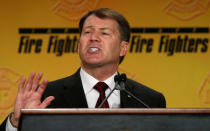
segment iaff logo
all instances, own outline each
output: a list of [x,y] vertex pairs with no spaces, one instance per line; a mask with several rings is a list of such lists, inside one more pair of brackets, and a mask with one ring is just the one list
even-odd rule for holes
[[79,20],[85,13],[95,8],[97,5],[99,1],[100,0],[50,0],[52,4],[52,9],[55,14],[71,21]]
[[204,80],[204,82],[203,82],[201,87],[199,91],[199,98],[201,106],[206,107],[210,107],[210,72],[209,74]]
[[210,0],[171,0],[164,10],[166,13],[177,18],[181,20],[188,21],[186,20],[190,20],[203,14],[206,13],[206,12],[210,5]]
[[20,75],[17,73],[7,68],[0,68],[0,119],[6,115],[8,115],[8,113],[12,111],[16,96],[18,88],[18,84],[20,80]]

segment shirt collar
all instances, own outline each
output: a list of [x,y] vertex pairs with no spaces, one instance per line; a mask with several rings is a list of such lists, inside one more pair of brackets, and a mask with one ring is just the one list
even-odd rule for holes
[[[81,68],[80,70],[80,74],[83,85],[84,90],[85,94],[88,94],[93,88],[96,84],[97,83],[100,81],[96,79],[92,76],[86,72]],[[117,70],[114,74],[107,79],[102,82],[104,82],[108,85],[110,90],[112,90],[114,88],[115,84],[114,79],[115,75],[117,75]],[[114,94],[118,95],[115,93],[114,93]]]

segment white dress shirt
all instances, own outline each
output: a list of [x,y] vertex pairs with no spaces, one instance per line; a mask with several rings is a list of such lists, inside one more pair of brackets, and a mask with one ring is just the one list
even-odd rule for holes
[[[95,108],[95,106],[97,102],[99,96],[99,92],[93,88],[93,87],[100,81],[94,78],[94,77],[90,75],[81,68],[80,73],[82,83],[86,98],[88,106],[88,108]],[[108,99],[109,107],[112,108],[119,108],[120,106],[120,92],[119,90],[115,90]],[[114,87],[115,86],[114,77],[117,73],[116,71],[113,75],[104,81],[109,87],[105,92],[106,94],[107,97],[108,95]]]
[[[94,78],[94,77],[90,75],[81,68],[80,73],[82,83],[86,98],[88,106],[88,108],[95,108],[95,106],[99,96],[99,92],[92,88],[100,81]],[[112,108],[119,108],[120,106],[120,92],[119,90],[115,90],[112,94],[108,99],[109,107]],[[106,96],[110,93],[113,88],[114,88],[115,84],[114,80],[114,76],[118,74],[117,73],[116,71],[113,75],[104,81],[109,87],[106,91]],[[11,124],[9,118],[10,117],[8,117],[6,125],[6,131],[17,131],[17,128],[14,128]]]

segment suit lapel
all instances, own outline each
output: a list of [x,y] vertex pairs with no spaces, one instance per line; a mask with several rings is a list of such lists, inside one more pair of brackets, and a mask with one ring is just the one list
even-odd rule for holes
[[[120,95],[121,105],[120,103],[121,106],[119,107],[124,108],[129,108],[133,106],[133,100],[126,92],[122,91],[120,91]],[[128,86],[130,90],[132,87],[129,87],[126,82],[126,88],[128,88]]]
[[134,106],[135,101],[132,99],[134,98],[132,98],[123,91],[120,91],[120,97],[121,101],[120,108],[130,108]]
[[[121,106],[119,107],[124,108],[143,108],[145,107],[141,104],[138,104],[140,103],[125,92],[124,91],[120,91]],[[133,88],[134,88],[131,83],[130,85],[127,81],[125,84],[125,88],[130,92],[133,94],[134,94],[133,92]]]
[[88,107],[85,95],[82,84],[80,76],[80,69],[78,69],[78,71],[68,79],[67,78],[65,82],[64,83],[64,98],[69,108],[88,108]]

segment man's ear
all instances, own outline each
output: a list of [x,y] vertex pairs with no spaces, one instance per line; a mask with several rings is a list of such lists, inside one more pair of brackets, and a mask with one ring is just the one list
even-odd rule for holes
[[127,54],[129,46],[129,43],[125,41],[122,41],[120,47],[120,56],[125,56]]

